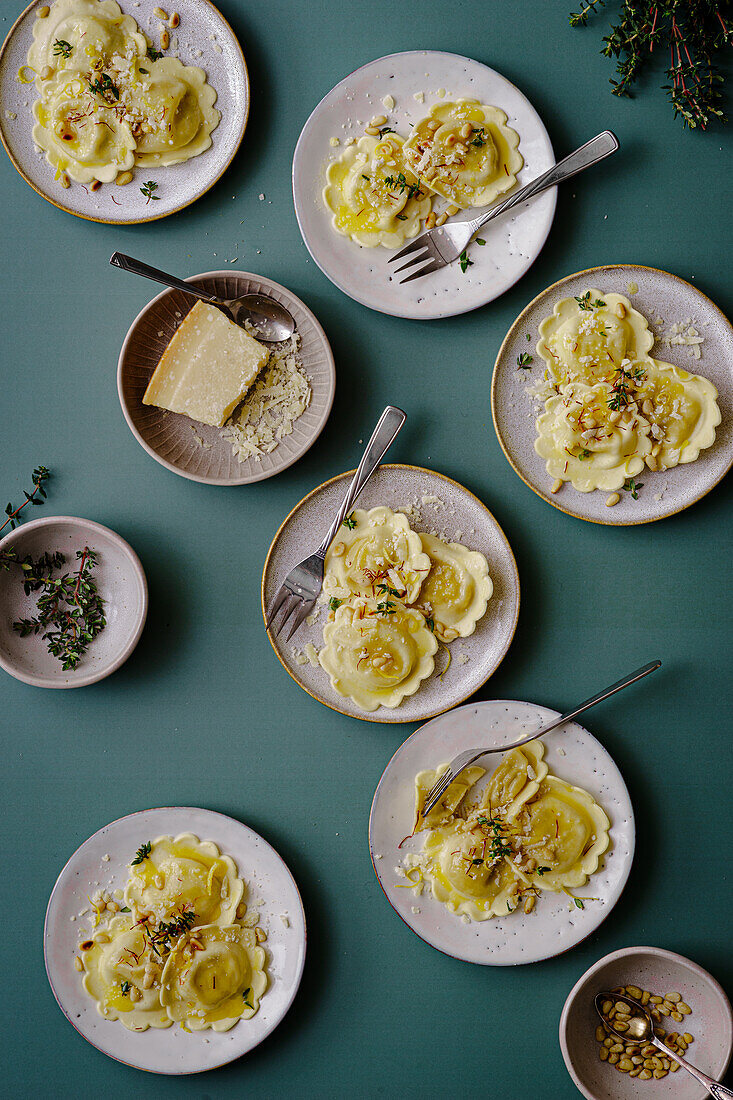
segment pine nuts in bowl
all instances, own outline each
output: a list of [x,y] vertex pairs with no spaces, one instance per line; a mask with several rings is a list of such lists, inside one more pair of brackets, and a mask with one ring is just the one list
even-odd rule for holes
[[[677,1100],[697,1100],[708,1093],[674,1062],[673,1051],[680,1052],[706,1073],[720,1080],[728,1066],[733,1048],[733,1010],[722,988],[713,977],[694,962],[672,952],[656,947],[629,947],[606,955],[581,976],[566,1000],[560,1020],[559,1040],[566,1067],[579,1091],[588,1100],[630,1100],[644,1095],[649,1081],[655,1099],[673,1097]],[[622,992],[654,1010],[661,1039],[670,1046],[670,1057],[613,1040],[609,1044],[594,1006],[594,995],[605,990]],[[608,1014],[613,1013],[618,1006],[609,998]]]

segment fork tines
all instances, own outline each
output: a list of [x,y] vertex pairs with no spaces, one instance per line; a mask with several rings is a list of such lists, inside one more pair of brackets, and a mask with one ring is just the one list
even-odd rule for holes
[[407,257],[407,262],[394,270],[400,272],[428,260],[424,266],[402,279],[399,283],[404,283],[431,273],[446,265],[446,262],[429,233],[425,233],[416,239],[412,241],[398,252],[389,258],[390,263]]
[[314,606],[315,600],[305,600],[300,596],[290,591],[283,585],[276,595],[267,616],[266,629],[269,630],[284,604],[284,613],[281,619],[279,628],[275,631],[275,635],[281,635],[291,615],[295,612],[290,629],[285,640],[289,641],[290,639]]

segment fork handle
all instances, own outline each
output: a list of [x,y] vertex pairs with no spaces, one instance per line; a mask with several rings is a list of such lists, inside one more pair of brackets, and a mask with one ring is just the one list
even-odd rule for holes
[[474,220],[475,228],[474,232],[491,220],[517,205],[587,169],[615,152],[619,147],[618,138],[608,129],[596,136],[554,165],[547,171],[514,194],[479,218]]
[[380,464],[384,455],[406,420],[406,414],[397,407],[387,406],[383,412],[366,447],[360,463],[339,509],[321,545],[316,552],[320,557],[324,556],[346,516],[350,512],[358,497]]
[[196,297],[208,302],[218,302],[216,295],[212,295],[193,284],[185,281],[142,262],[130,256],[115,251],[110,260],[110,264],[128,272],[147,278]]

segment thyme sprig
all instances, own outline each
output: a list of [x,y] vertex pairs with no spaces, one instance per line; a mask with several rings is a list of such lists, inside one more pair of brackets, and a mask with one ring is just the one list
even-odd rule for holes
[[329,598],[329,610],[334,612],[340,607],[344,600],[333,597]]
[[532,355],[526,352],[522,352],[517,358],[517,365],[518,369],[531,369],[531,365],[534,361]]
[[159,957],[170,952],[174,945],[173,941],[188,932],[196,921],[196,913],[192,910],[184,910],[170,922],[161,921],[156,927],[151,927],[146,924],[144,929],[147,940],[153,950]]
[[[666,73],[669,83],[662,86],[672,105],[675,117],[681,118],[683,125],[704,130],[714,120],[727,121],[721,107],[722,95],[719,87],[724,79],[714,58],[715,53],[733,44],[733,29],[721,13],[721,6],[714,0],[622,0],[620,17],[603,39],[602,55],[615,59],[618,79],[611,79],[613,95],[626,96],[657,48],[670,58]],[[571,27],[586,26],[591,15],[597,13],[607,0],[582,0],[580,10],[569,15]]]
[[623,485],[623,490],[631,493],[632,499],[637,500],[638,498],[638,491],[643,487],[643,483],[635,481],[635,478],[628,478]]
[[633,385],[642,382],[646,376],[645,368],[639,367],[627,371],[623,366],[616,369],[616,377],[614,381],[611,394],[607,400],[608,408],[614,411],[619,411],[627,407],[633,399],[632,389]]
[[584,311],[591,311],[595,308],[603,308],[606,304],[603,300],[597,299],[591,302],[590,297],[590,291],[587,291],[583,296],[576,296],[574,300],[578,303],[579,308]]
[[51,476],[49,470],[44,466],[38,466],[33,470],[32,479],[33,489],[31,493],[24,491],[25,501],[15,509],[10,501],[6,506],[5,513],[8,518],[0,525],[0,533],[8,524],[13,531],[22,521],[20,514],[28,504],[40,506],[46,498],[44,483]]
[[473,261],[468,257],[467,250],[463,249],[465,250],[460,254],[459,259],[459,263],[462,273],[465,273],[467,271],[468,267],[473,266]]
[[391,175],[384,177],[384,182],[389,189],[398,190],[401,195],[406,189],[408,193],[408,198],[420,198],[423,194],[419,179],[417,184],[410,184],[403,171],[396,176]]
[[357,526],[357,521],[354,517],[353,511],[343,519],[342,525],[346,527],[347,529],[352,530]]
[[486,143],[487,138],[483,126],[473,131],[472,137],[469,143],[471,146],[480,147]]
[[143,195],[146,196],[146,205],[148,205],[151,200],[159,200],[160,196],[154,193],[158,188],[158,183],[152,180],[144,183],[140,190]]
[[150,855],[152,848],[152,842],[146,842],[140,846],[136,852],[135,856],[130,865],[135,866],[142,864]]
[[98,95],[107,102],[117,102],[120,97],[119,89],[114,83],[107,73],[103,73],[93,81],[89,81],[89,87],[91,92]]
[[53,52],[54,56],[60,56],[68,60],[73,50],[73,48],[69,41],[56,39],[53,44]]
[[151,46],[148,46],[146,53],[146,56],[152,61],[156,61],[162,57],[163,57],[162,51],[158,50]]

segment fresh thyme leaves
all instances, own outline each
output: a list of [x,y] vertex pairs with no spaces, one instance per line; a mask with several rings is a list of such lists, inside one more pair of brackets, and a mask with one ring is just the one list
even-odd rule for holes
[[251,992],[251,987],[246,988],[242,994],[244,1001],[246,1007],[253,1009],[253,1006],[249,999]]
[[335,597],[331,597],[329,600],[329,610],[334,612],[340,607],[343,602],[344,601]]
[[546,866],[536,867],[536,872],[541,878],[545,873],[550,872],[551,868]]
[[66,59],[69,58],[73,50],[72,44],[65,40],[60,40],[56,39],[53,44],[53,52],[54,56],[60,56]]
[[401,220],[403,221],[407,220],[407,216],[402,214],[397,214],[396,216],[397,220]]
[[130,983],[126,980],[121,982],[121,993],[125,996],[129,994],[130,990]]
[[473,130],[472,138],[469,143],[471,146],[480,147],[484,145],[487,139],[485,131],[483,127]]
[[517,363],[518,369],[530,369],[531,365],[533,362],[533,356],[526,352],[522,352],[517,358]]
[[[656,46],[664,57],[669,56],[670,62],[665,74],[670,82],[663,87],[672,105],[675,117],[681,117],[684,126],[705,130],[712,120],[726,121],[721,105],[722,95],[719,86],[724,79],[714,58],[714,54],[733,43],[733,29],[721,14],[721,5],[709,0],[623,0],[619,20],[603,39],[602,55],[615,59],[618,79],[611,79],[613,95],[630,96],[630,89],[650,61]],[[569,15],[571,27],[586,26],[590,15],[598,12],[606,0],[582,0],[580,10]]]
[[137,851],[134,858],[131,862],[130,866],[136,866],[142,864],[150,855],[152,848],[152,842],[145,842]]
[[144,926],[146,938],[151,947],[159,957],[164,953],[169,953],[173,945],[172,941],[183,935],[191,929],[196,919],[196,913],[192,910],[184,910],[173,920],[169,922],[161,922],[155,927]]
[[378,603],[376,607],[376,612],[383,614],[394,614],[397,610],[394,604],[387,600]]
[[162,57],[163,55],[162,51],[160,51],[151,46],[147,47],[147,57],[152,61],[156,61]]
[[145,75],[149,75],[149,70],[140,67],[138,71],[142,74]]
[[573,901],[576,907],[582,910],[584,909],[584,904],[583,900],[577,897],[573,897]]
[[633,499],[638,500],[638,491],[643,487],[643,483],[635,481],[635,478],[630,478],[625,481],[623,487],[624,491],[630,492]]
[[622,366],[616,370],[617,377],[614,382],[611,393],[607,403],[610,410],[615,411],[621,410],[631,403],[633,399],[630,389],[631,384],[642,382],[646,376],[646,372],[641,366],[628,371]]
[[153,193],[158,189],[158,183],[154,181],[147,181],[140,189],[141,193],[147,198],[146,205],[152,200],[159,200],[160,196]]
[[367,175],[363,173],[362,172],[361,176],[363,179],[369,182],[370,182],[370,176]]
[[390,595],[399,598],[400,593],[387,585],[383,583],[378,585],[377,586],[377,591],[382,593],[386,596]]
[[98,77],[89,83],[89,87],[92,92],[98,95],[107,102],[119,100],[120,94],[119,89],[110,78],[108,74],[103,73]]
[[106,625],[103,609],[104,603],[90,574],[98,562],[96,553],[87,546],[76,552],[78,568],[57,578],[51,574],[65,562],[65,556],[59,552],[45,555],[35,563],[29,557],[18,563],[23,571],[24,588],[26,592],[41,591],[37,601],[37,616],[12,622],[13,628],[23,637],[42,632],[49,653],[61,661],[63,670],[75,670],[90,643]]
[[[32,479],[33,489],[31,493],[24,491],[25,501],[15,509],[9,501],[4,512],[8,518],[0,525],[0,531],[9,524],[12,531],[22,522],[20,512],[29,504],[40,506],[46,498],[46,492],[43,486],[45,481],[51,476],[49,470],[44,466],[38,466],[33,470]],[[0,559],[0,565],[4,564]],[[13,555],[12,560],[16,560]]]
[[486,243],[485,239],[481,238],[475,238],[475,243],[479,245],[480,246],[484,246],[487,244]]
[[590,457],[591,452],[585,448],[579,453],[578,458],[582,461]]
[[417,184],[410,184],[402,171],[396,177],[391,175],[384,177],[384,182],[389,189],[398,190],[401,195],[406,189],[408,192],[408,198],[420,198],[423,194],[419,180]]
[[473,266],[473,261],[468,257],[466,249],[459,255],[459,263],[462,273],[466,272],[468,267]]
[[433,617],[427,617],[426,620],[426,625],[431,632],[434,632],[435,628],[435,622]]
[[580,297],[576,296],[574,300],[578,303],[579,308],[584,311],[591,311],[595,308],[603,308],[607,304],[599,298],[591,302],[590,297],[590,291],[588,291]]
[[130,907],[126,906],[122,907],[118,910],[122,913],[127,913],[131,912]]
[[346,529],[352,530],[356,527],[357,523],[352,512],[343,519],[342,524],[344,526],[348,528]]
[[386,134],[395,132],[394,128],[388,126],[384,126],[379,131],[379,137],[381,138]]

